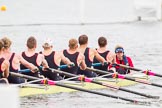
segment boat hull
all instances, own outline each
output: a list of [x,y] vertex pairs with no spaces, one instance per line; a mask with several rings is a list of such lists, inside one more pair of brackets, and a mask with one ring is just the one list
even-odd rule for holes
[[[24,87],[20,88],[20,97],[28,96],[37,95],[48,94],[52,94],[64,92],[73,92],[78,90],[75,90],[67,88],[57,86],[51,85],[50,86],[46,85],[37,85],[31,84],[26,87]],[[105,84],[110,84],[116,86],[124,87],[125,86],[131,86],[137,84],[137,82],[130,81],[122,79],[118,79],[117,81],[104,81]],[[85,82],[82,86],[80,85],[66,84],[68,85],[77,87],[90,90],[97,89],[103,89],[107,87],[91,83]]]

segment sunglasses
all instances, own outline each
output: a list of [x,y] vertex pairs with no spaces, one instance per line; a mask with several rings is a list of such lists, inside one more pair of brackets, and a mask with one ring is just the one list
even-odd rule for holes
[[115,51],[115,53],[124,53],[124,49],[122,48],[117,48]]

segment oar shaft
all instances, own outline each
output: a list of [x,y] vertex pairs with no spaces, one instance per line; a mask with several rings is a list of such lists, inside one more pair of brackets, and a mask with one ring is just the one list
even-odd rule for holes
[[[118,96],[116,96],[104,93],[100,92],[94,91],[89,90],[77,87],[67,85],[56,82],[51,80],[47,80],[48,85],[49,84],[56,85],[62,87],[68,88],[81,91],[90,93],[95,94],[102,96],[109,97],[117,99],[119,99],[131,102],[136,103],[148,104],[148,102],[143,101],[139,101],[126,98]],[[38,78],[30,76],[17,73],[11,72],[10,71],[11,75],[12,75],[20,77],[25,78],[32,80],[38,80],[41,78]],[[45,82],[43,80],[43,78],[41,82]]]
[[123,75],[117,74],[117,78],[126,79],[132,81],[133,81],[144,84],[149,85],[150,85],[162,88],[162,85],[154,83],[152,83],[148,81],[142,80],[138,78],[131,78]]
[[126,98],[118,96],[110,95],[111,94],[106,94],[101,92],[93,91],[85,89],[72,86],[65,85],[60,83],[55,84],[58,86],[59,86],[72,89],[85,92],[91,93],[103,96],[107,97],[116,98],[114,99],[119,99],[127,101],[134,103],[137,103],[148,104],[148,102],[143,102],[139,101]]
[[115,65],[125,68],[136,71],[143,71],[140,69],[136,68],[125,65],[121,64],[115,64]]
[[106,71],[105,71],[92,68],[88,67],[86,67],[86,70],[91,71],[98,73],[107,74],[111,73]]
[[[108,86],[112,88],[114,87],[114,90],[116,88],[116,89],[127,92],[142,96],[150,98],[160,98],[157,96],[153,96],[138,92],[126,89],[126,88],[119,87],[117,88],[116,87],[109,85],[104,84],[104,86],[107,86],[108,88]],[[117,74],[116,77],[118,78],[125,79],[137,82],[146,84],[148,84],[141,81],[137,80],[136,80],[132,78],[127,77],[119,74]],[[95,69],[86,67],[88,68],[86,69],[93,71],[97,72],[97,71],[103,74],[104,73],[111,73],[106,71]],[[158,84],[153,84],[147,83],[150,85],[160,87],[162,86]],[[92,82],[98,84],[103,85],[103,83],[101,82],[96,82],[94,81]]]
[[130,90],[123,88],[120,87],[119,90],[120,90],[131,93],[138,95],[139,95],[149,98],[159,99],[161,97],[157,96],[154,96],[143,93],[138,92]]
[[[123,75],[117,74],[117,78],[130,80],[133,81],[145,84],[154,86],[158,87],[162,87],[162,85],[154,83],[148,82],[147,83],[141,80],[135,80],[137,79],[127,77]],[[111,73],[106,71],[96,69],[90,68],[87,67],[87,70],[90,70],[95,72],[99,72],[103,74],[106,73]],[[121,65],[124,66],[126,65]],[[128,65],[127,67],[129,67]]]
[[40,78],[35,77],[22,74],[13,72],[10,72],[11,75],[23,78],[33,80],[39,80]]
[[151,85],[162,88],[162,85],[154,83],[149,84]]
[[115,65],[128,69],[141,72],[141,73],[145,73],[147,75],[153,76],[162,77],[162,74],[157,74],[159,73],[152,72],[148,70],[149,71],[144,71],[144,70],[132,67],[120,64],[115,64]]
[[63,71],[50,68],[45,68],[48,70],[52,72],[59,73],[59,74],[63,74],[70,77],[77,77],[77,75],[69,73]]
[[[110,85],[112,84],[108,84],[101,82],[99,82],[89,78],[85,77],[86,78],[80,78],[79,80],[86,82],[89,82],[104,86],[111,88],[117,89],[123,91],[131,93],[142,96],[150,98],[155,97],[153,96],[152,96],[142,93],[130,90],[126,89],[116,86]],[[78,76],[76,75],[62,71],[54,69],[50,69],[50,67],[49,70],[52,70],[50,71],[54,72],[67,75],[74,77]],[[90,69],[94,70],[96,69],[88,68],[86,68],[90,70]],[[107,71],[106,73],[108,73]]]
[[149,98],[157,98],[155,99],[160,98],[158,96],[154,96],[143,93],[138,92],[134,91],[124,88],[116,86],[111,85],[109,84],[96,81],[93,80],[92,83],[93,83],[105,86],[115,89],[127,92],[131,93],[142,96]]

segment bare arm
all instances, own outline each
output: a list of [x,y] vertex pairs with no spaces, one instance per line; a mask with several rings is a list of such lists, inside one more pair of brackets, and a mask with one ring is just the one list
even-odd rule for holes
[[41,63],[44,68],[49,68],[48,64],[46,60],[42,54],[42,58],[41,56],[42,60],[42,63]]
[[24,65],[26,67],[31,70],[33,70],[37,69],[37,67],[31,63],[30,63],[23,58],[22,56],[18,56],[20,63]]
[[61,59],[62,62],[68,65],[75,64],[68,59],[68,58],[63,55],[63,53],[60,53]]
[[114,53],[110,52],[109,52],[106,58],[107,62],[111,63],[112,64],[116,62],[116,57]]
[[78,63],[80,67],[80,69],[85,70],[87,66],[86,66],[85,62],[85,58],[83,54],[80,53],[78,59]]
[[5,60],[2,67],[3,67],[4,73],[5,74],[3,74],[6,79],[9,75],[9,65],[10,67],[9,61]]
[[94,55],[98,61],[102,63],[103,65],[106,61],[107,62],[103,57],[99,55],[99,54],[96,50],[92,49],[94,53]]

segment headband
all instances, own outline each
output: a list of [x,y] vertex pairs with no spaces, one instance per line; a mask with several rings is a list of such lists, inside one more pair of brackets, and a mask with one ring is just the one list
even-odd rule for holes
[[124,53],[124,49],[122,48],[116,48],[115,51],[115,53],[121,52]]

